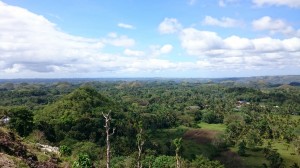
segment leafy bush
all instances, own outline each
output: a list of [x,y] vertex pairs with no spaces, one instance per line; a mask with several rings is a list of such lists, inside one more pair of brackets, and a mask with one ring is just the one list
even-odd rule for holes
[[87,154],[92,161],[94,161],[98,159],[99,158],[100,148],[101,147],[98,147],[95,143],[89,142],[79,142],[72,146],[73,151],[72,149],[72,151],[73,155],[80,154],[78,153],[83,153]]
[[17,133],[21,136],[25,136],[29,135],[32,131],[34,126],[33,123],[33,113],[25,108],[23,107],[19,107],[21,108],[14,108],[9,111],[10,120],[9,123],[9,127],[17,131]]
[[218,161],[211,161],[203,156],[202,155],[198,155],[197,157],[196,155],[196,159],[192,161],[191,166],[191,168],[224,168],[224,166]]
[[210,124],[215,123],[222,123],[223,121],[223,119],[222,119],[215,114],[216,113],[211,112],[207,112],[203,114],[202,117],[202,121]]
[[161,155],[157,157],[156,157],[153,163],[153,168],[175,168],[176,161],[175,157],[171,156]]
[[88,155],[86,154],[79,154],[78,160],[75,161],[72,166],[74,168],[90,168],[92,167],[92,163]]
[[71,148],[65,145],[63,145],[59,147],[59,151],[62,155],[66,156],[70,156],[72,152]]

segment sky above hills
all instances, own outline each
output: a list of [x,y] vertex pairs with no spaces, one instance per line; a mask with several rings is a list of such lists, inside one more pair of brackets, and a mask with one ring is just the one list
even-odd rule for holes
[[300,75],[300,0],[154,0],[150,1],[132,0],[111,0],[107,1],[91,0],[45,0],[41,1],[31,0],[0,0],[0,78],[59,78],[104,77],[227,77],[273,75]]

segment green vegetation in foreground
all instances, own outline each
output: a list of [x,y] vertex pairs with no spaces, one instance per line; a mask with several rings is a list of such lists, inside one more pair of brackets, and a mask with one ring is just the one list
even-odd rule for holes
[[[111,111],[111,129],[116,128],[114,133],[110,140],[112,157],[112,167],[137,167],[136,159],[145,162],[144,167],[148,167],[150,163],[169,166],[175,164],[175,150],[184,160],[183,168],[195,168],[191,164],[196,165],[197,157],[199,163],[204,160],[196,155],[202,155],[212,160],[216,159],[221,161],[228,167],[262,167],[263,162],[269,167],[282,167],[282,162],[286,168],[297,162],[300,155],[300,88],[292,85],[270,85],[263,82],[242,84],[231,81],[223,83],[208,83],[169,81],[118,81],[114,82],[62,83],[37,84],[19,83],[0,84],[0,119],[10,118],[10,122],[6,127],[22,136],[21,142],[32,142],[30,149],[37,157],[39,161],[47,161],[53,154],[42,154],[39,150],[34,148],[35,143],[47,144],[52,146],[61,147],[60,151],[65,151],[61,156],[57,155],[62,162],[55,163],[62,167],[69,167],[80,160],[90,160],[95,167],[103,167],[106,157],[105,152],[107,144],[105,137],[107,131],[104,127],[105,121],[102,114]],[[182,148],[178,151],[173,141],[178,138],[182,138]],[[141,140],[145,140],[142,152],[137,147]],[[139,127],[137,123],[141,123],[142,132]],[[265,144],[270,141],[274,144]]]
[[205,129],[210,130],[224,132],[226,129],[226,125],[224,124],[210,124],[203,122],[199,123],[198,125],[201,129]]

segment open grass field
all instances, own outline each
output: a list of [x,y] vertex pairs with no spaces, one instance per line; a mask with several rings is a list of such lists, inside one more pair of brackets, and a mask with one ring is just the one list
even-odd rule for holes
[[292,165],[292,164],[297,163],[299,166],[300,164],[300,155],[298,155],[295,153],[293,145],[287,146],[287,144],[283,142],[275,141],[272,146],[275,150],[276,148],[278,152],[279,152],[281,156],[284,160],[284,162],[287,168],[288,167]]
[[216,131],[224,132],[226,129],[226,125],[224,124],[210,124],[203,122],[199,123],[198,126],[202,129]]
[[[182,136],[182,157],[189,160],[193,160],[196,156],[197,155],[203,155],[209,158],[213,158],[216,154],[217,152],[215,148],[210,144],[211,141],[217,133],[220,133],[218,131],[214,131],[198,129],[190,128],[182,126],[178,126],[180,127],[169,129],[165,129],[155,133],[155,137],[152,137],[152,139],[163,146],[164,144],[172,142],[175,138],[181,138]],[[162,150],[169,150],[165,147],[164,146]],[[173,152],[175,151],[170,151]]]

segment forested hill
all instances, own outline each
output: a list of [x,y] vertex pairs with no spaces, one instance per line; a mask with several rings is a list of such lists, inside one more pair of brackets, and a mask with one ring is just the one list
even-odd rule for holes
[[[19,155],[7,140],[16,136],[17,144],[34,157],[34,164],[54,164],[60,167],[105,167],[107,160],[106,151],[109,145],[111,167],[117,167],[131,168],[141,164],[145,167],[161,168],[166,167],[175,168],[178,162],[182,168],[215,168],[280,167],[300,166],[300,87],[290,84],[270,85],[261,81],[245,83],[234,82],[227,80],[219,83],[211,82],[190,82],[183,78],[182,81],[170,80],[136,81],[93,81],[80,83],[64,81],[49,83],[0,83],[0,106],[1,132],[8,138],[0,139],[0,156],[4,157],[13,165],[22,165],[18,167],[30,167],[31,162],[27,161],[27,155]],[[54,151],[44,154],[39,149],[41,144],[59,147],[60,154]]]

